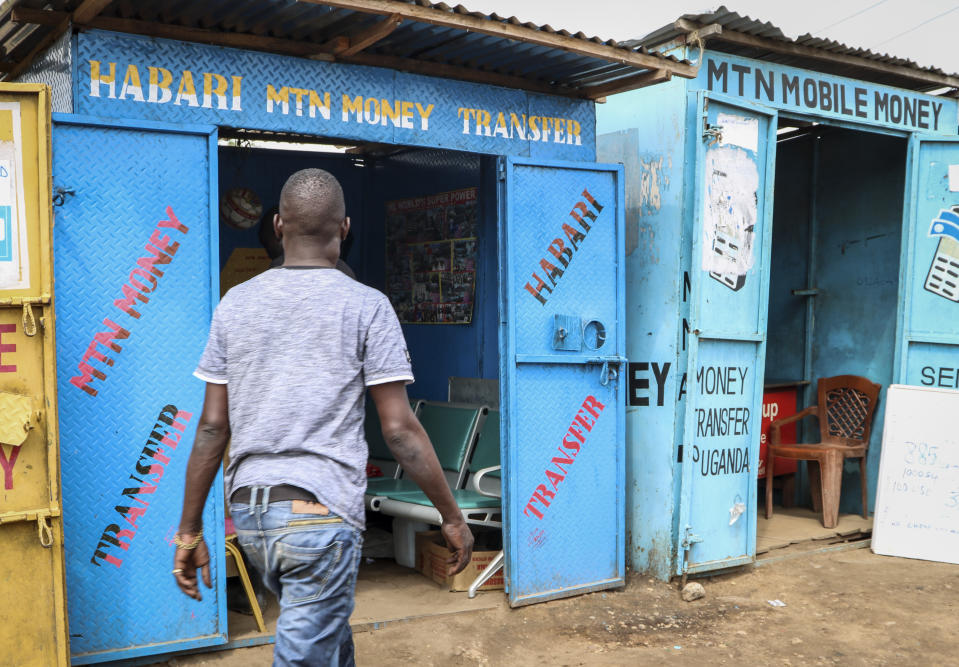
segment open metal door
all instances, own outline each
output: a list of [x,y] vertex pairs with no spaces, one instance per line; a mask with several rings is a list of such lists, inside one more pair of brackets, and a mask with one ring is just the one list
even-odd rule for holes
[[54,114],[53,145],[58,344],[57,351],[69,611],[73,665],[116,660],[224,643],[226,639],[223,485],[218,475],[203,516],[215,585],[199,603],[181,594],[171,575],[173,539],[181,511],[185,470],[204,395],[204,385],[190,376],[204,345],[217,296],[216,169],[216,130],[212,127],[167,126],[147,123],[106,123],[88,118]]
[[749,563],[755,558],[756,486],[764,370],[775,149],[777,123],[775,111],[730,101],[700,92],[697,97],[698,113],[695,137],[695,181],[690,269],[690,305],[679,534],[678,574],[700,572]]
[[502,212],[499,230],[500,268],[501,447],[503,460],[506,573],[510,604],[516,606],[622,585],[625,580],[625,490],[624,486],[625,410],[621,374],[624,370],[624,192],[622,167],[585,163],[538,162],[524,159],[505,159],[499,164]]
[[909,144],[899,289],[899,311],[894,383],[959,389],[959,139],[929,138],[913,134]]
[[60,463],[57,433],[57,414],[51,226],[49,89],[41,84],[0,84],[0,543],[3,553],[0,563],[0,641],[5,665],[68,665],[63,532],[61,512]]

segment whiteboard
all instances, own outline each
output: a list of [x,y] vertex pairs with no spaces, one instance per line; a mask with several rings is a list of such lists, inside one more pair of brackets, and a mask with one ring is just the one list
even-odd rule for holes
[[956,427],[959,410],[959,391],[892,384],[887,392],[879,476],[871,547],[876,554],[898,556],[953,563],[959,563],[959,431]]

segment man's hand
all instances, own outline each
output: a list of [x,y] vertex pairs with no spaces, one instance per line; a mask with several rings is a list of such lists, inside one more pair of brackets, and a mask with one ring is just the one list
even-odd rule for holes
[[[207,588],[212,588],[212,584],[209,564],[211,559],[205,541],[201,539],[196,548],[190,550],[177,548],[174,555],[174,576],[179,587],[184,594],[197,600],[202,600],[201,590],[198,583],[197,570],[201,570],[203,582]],[[180,533],[181,540],[189,544],[195,539],[195,535]]]
[[470,561],[473,549],[474,539],[469,527],[463,520],[456,523],[443,521],[441,530],[451,554],[447,561],[448,567],[447,574],[451,576],[461,572]]

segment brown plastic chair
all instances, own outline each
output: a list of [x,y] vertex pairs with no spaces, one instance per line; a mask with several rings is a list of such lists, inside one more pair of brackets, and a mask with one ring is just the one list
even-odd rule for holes
[[[881,386],[861,376],[843,375],[819,379],[817,388],[818,404],[807,408],[789,417],[770,423],[771,444],[767,449],[766,469],[768,482],[774,476],[775,457],[809,461],[810,484],[814,510],[822,513],[823,527],[834,528],[838,519],[843,463],[846,458],[859,459],[862,502],[862,516],[868,519],[867,508],[866,456],[869,442],[871,427]],[[817,416],[820,427],[820,440],[817,444],[780,443],[780,430],[782,426],[799,420],[807,416]],[[766,519],[772,517],[772,484],[766,483]]]

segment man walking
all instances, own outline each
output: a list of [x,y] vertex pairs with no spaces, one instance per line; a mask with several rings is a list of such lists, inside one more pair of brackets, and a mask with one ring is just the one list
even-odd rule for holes
[[182,517],[177,535],[173,574],[183,593],[201,600],[198,572],[210,588],[209,552],[202,536],[202,508],[229,441],[232,454],[226,477],[230,509],[243,551],[281,603],[274,654],[276,665],[353,665],[353,642],[349,625],[362,540],[367,451],[363,433],[365,389],[375,401],[386,442],[407,475],[419,484],[443,517],[442,532],[451,551],[449,572],[460,572],[470,560],[474,540],[451,494],[429,439],[411,410],[404,385],[414,380],[404,339],[396,314],[385,296],[335,270],[342,241],[349,232],[342,189],[331,173],[309,168],[293,174],[283,187],[274,227],[284,249],[284,263],[228,291],[214,313],[209,339],[195,375],[207,383],[203,410],[188,465]]

